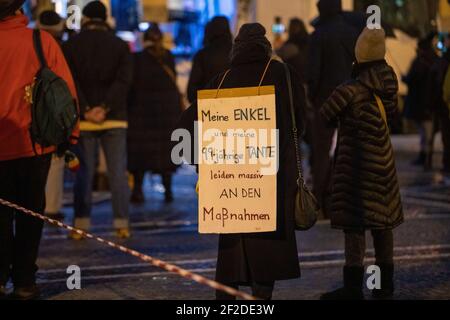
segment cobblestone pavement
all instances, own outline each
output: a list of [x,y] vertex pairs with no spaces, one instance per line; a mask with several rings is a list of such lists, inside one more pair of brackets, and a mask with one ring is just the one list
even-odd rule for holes
[[[214,299],[214,292],[208,288],[167,273],[124,254],[113,250],[92,241],[75,242],[68,240],[66,232],[47,226],[41,247],[39,280],[45,299]],[[407,221],[396,230],[395,256],[397,261],[396,284],[396,299],[450,299],[450,189],[441,183],[442,177],[437,170],[428,173],[409,165],[413,154],[409,152],[399,151],[397,157]],[[189,168],[183,168],[175,178],[175,204],[165,205],[163,201],[163,190],[158,177],[149,178],[146,185],[147,203],[141,207],[133,207],[131,216],[133,233],[132,239],[119,243],[142,252],[177,264],[182,267],[213,278],[217,246],[217,236],[201,236],[197,233],[196,214],[195,173]],[[343,238],[340,231],[330,230],[328,221],[322,221],[311,231],[297,234],[302,271],[302,279],[277,283],[274,298],[283,300],[298,299],[317,299],[321,293],[338,287],[341,283],[341,269],[343,261]],[[92,232],[113,240],[111,230],[111,215],[110,202],[106,200],[95,205]],[[82,290],[69,291],[66,285],[67,275],[66,270],[69,265],[80,265],[82,278]],[[72,212],[71,207],[65,207],[66,222],[70,223]],[[369,248],[367,264],[372,263],[373,251]],[[439,168],[439,155],[435,161]],[[370,291],[366,296],[370,299]]]

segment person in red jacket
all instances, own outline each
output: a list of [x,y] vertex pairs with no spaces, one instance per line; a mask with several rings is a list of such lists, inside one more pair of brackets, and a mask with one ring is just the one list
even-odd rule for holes
[[[28,209],[42,213],[45,207],[45,187],[52,154],[55,150],[54,146],[44,149],[37,146],[37,155],[34,151],[29,132],[31,121],[30,103],[26,98],[26,92],[31,86],[40,66],[34,47],[32,36],[33,31],[27,27],[28,21],[21,11],[24,0],[0,0],[0,62],[0,146],[0,198],[13,202]],[[44,222],[4,206],[0,205],[0,298],[6,295],[5,285],[11,279],[15,288],[11,298],[30,299],[37,297],[39,293],[35,279],[37,269],[36,262]],[[76,89],[68,66],[59,46],[49,33],[42,32],[42,40],[43,50],[50,69],[67,82],[72,94],[76,99]],[[78,136],[78,128],[72,135]]]

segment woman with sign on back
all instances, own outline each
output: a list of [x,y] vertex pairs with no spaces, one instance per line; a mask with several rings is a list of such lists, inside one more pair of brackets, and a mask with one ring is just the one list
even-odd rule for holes
[[[236,288],[241,285],[252,287],[254,295],[258,298],[267,300],[271,299],[275,281],[299,278],[300,272],[295,232],[294,206],[297,189],[297,169],[295,148],[292,136],[292,122],[289,104],[289,94],[285,69],[283,64],[277,61],[271,61],[272,48],[270,43],[265,36],[266,31],[261,24],[245,24],[240,30],[233,47],[232,53],[231,68],[225,76],[221,74],[211,82],[208,88],[219,88],[223,78],[222,88],[257,87],[266,68],[268,69],[263,78],[262,86],[274,85],[276,90],[276,110],[277,128],[279,132],[279,169],[277,175],[277,228],[276,232],[241,234],[220,234],[216,280],[229,286]],[[291,70],[294,104],[297,123],[302,124],[305,103],[305,94],[297,75]],[[194,123],[197,119],[198,106],[195,102],[183,115],[179,127],[190,130],[192,140],[194,137]],[[217,291],[217,300],[230,300],[234,298]],[[304,130],[300,126],[299,133]]]

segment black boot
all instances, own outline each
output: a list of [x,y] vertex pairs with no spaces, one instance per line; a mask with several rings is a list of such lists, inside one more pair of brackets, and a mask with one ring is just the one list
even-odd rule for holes
[[145,174],[145,172],[141,171],[135,171],[137,172],[132,172],[132,173],[134,180],[134,185],[130,200],[131,203],[138,205],[144,204],[145,202],[145,197],[143,191],[143,186]]
[[173,202],[174,200],[172,192],[166,192],[165,195],[165,203],[169,204]]
[[31,285],[33,286],[23,287],[15,287],[13,292],[9,297],[9,299],[14,300],[33,300],[38,299],[40,295],[40,291],[38,287],[35,285]]
[[364,300],[363,287],[364,271],[364,267],[349,267],[345,266],[343,270],[344,278],[344,287],[328,293],[323,294],[320,298],[320,300]]
[[0,300],[4,300],[6,297],[6,287],[4,285],[0,285]]
[[140,205],[145,203],[145,197],[143,192],[142,189],[134,189],[131,196],[130,201],[133,204]]
[[166,174],[162,174],[162,179],[163,185],[165,189],[165,202],[168,204],[173,202],[174,200],[172,190],[172,175],[168,173],[164,173]]
[[417,159],[413,161],[412,162],[411,164],[415,166],[424,166],[426,163],[426,159],[427,157],[425,152],[420,152],[420,153]]
[[380,267],[381,273],[381,289],[374,289],[372,292],[373,298],[381,300],[393,299],[394,289],[394,283],[393,279],[394,273],[394,265],[392,264],[379,264],[378,266]]

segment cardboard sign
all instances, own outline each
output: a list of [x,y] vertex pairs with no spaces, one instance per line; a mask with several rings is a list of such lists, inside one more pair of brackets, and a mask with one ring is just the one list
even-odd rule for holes
[[276,231],[277,213],[276,215],[277,201],[278,139],[276,127],[276,103],[274,86],[242,88],[200,91],[198,95],[199,179],[199,232],[203,234],[259,233]]

